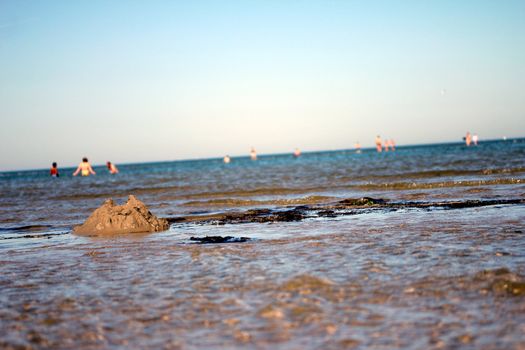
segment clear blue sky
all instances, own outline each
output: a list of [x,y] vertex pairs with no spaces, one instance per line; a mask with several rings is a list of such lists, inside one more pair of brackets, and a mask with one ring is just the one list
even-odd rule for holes
[[62,166],[75,165],[86,155],[95,165],[110,160],[116,163],[167,160],[247,154],[252,145],[261,153],[291,152],[296,146],[305,151],[350,148],[358,139],[364,147],[371,146],[376,134],[407,144],[460,140],[467,130],[480,134],[480,139],[525,136],[525,1],[357,1],[335,0],[313,1],[48,1],[0,0],[0,170],[48,167],[53,160]]

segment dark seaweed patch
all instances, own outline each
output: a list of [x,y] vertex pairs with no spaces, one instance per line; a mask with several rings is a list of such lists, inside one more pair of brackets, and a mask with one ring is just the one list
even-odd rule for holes
[[70,233],[68,232],[63,232],[59,233],[39,234],[32,234],[20,235],[4,237],[0,237],[0,239],[6,240],[11,239],[31,238],[38,238],[42,239],[43,238],[50,239],[56,236],[64,235]]
[[200,244],[207,244],[228,243],[237,243],[246,242],[250,240],[251,239],[247,237],[217,236],[207,236],[205,237],[191,237],[190,240],[196,242]]
[[406,209],[424,210],[424,211],[461,209],[499,205],[516,205],[525,204],[525,199],[477,200],[430,202],[389,202],[383,199],[378,199],[367,197],[355,199],[351,198],[332,203],[309,205],[270,209],[253,209],[242,212],[215,214],[207,216],[180,217],[168,218],[169,223],[180,222],[192,222],[200,224],[214,224],[218,225],[248,223],[294,222],[308,218],[325,217],[331,218],[339,216],[366,214],[376,212],[386,213]]

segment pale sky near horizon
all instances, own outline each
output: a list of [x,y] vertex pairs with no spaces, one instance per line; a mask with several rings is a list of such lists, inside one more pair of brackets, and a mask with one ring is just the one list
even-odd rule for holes
[[62,166],[74,166],[86,155],[95,165],[109,160],[118,163],[245,155],[253,145],[260,154],[290,152],[297,146],[305,151],[352,148],[357,140],[365,147],[372,145],[376,134],[407,144],[458,141],[469,130],[484,139],[525,136],[525,1],[284,1],[48,1],[0,0],[0,170],[46,168],[55,160]]

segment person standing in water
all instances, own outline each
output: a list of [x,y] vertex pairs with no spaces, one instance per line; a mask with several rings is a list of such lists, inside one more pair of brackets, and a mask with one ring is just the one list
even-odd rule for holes
[[50,176],[55,177],[59,177],[59,173],[58,171],[57,164],[58,163],[54,162],[53,161],[52,166],[50,170]]
[[466,137],[465,135],[465,140],[466,146],[470,146],[470,145],[472,141],[471,135],[470,132],[467,132]]
[[86,157],[84,157],[76,170],[73,174],[73,176],[77,176],[80,171],[81,175],[82,176],[89,176],[90,174],[95,175],[96,175],[96,173],[92,168]]
[[476,147],[478,143],[478,135],[476,134],[475,133],[472,137],[472,142],[473,142]]
[[395,151],[395,143],[394,139],[390,139],[390,147],[392,151]]
[[294,158],[298,158],[301,154],[301,150],[300,152],[299,148],[295,148],[294,152],[293,154]]
[[228,155],[227,155],[223,158],[223,162],[226,164],[229,164],[231,160],[230,156]]
[[250,156],[251,160],[255,160],[253,161],[257,160],[257,155],[256,150],[252,147],[250,152]]
[[378,152],[382,152],[382,141],[380,135],[377,135],[375,140],[376,146],[377,153]]
[[357,153],[361,153],[361,146],[358,140],[355,144],[355,152]]
[[112,174],[117,174],[119,172],[117,168],[114,164],[109,161],[107,161],[107,167],[111,175]]

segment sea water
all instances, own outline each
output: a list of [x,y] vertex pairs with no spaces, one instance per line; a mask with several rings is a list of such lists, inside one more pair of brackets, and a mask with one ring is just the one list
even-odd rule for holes
[[[230,165],[214,159],[119,165],[120,174],[110,176],[104,167],[94,167],[98,175],[83,178],[70,176],[74,169],[60,169],[61,177],[52,179],[45,170],[0,173],[0,348],[143,348],[383,348],[394,349],[449,348],[521,348],[525,331],[525,207],[522,203],[504,204],[505,199],[525,199],[525,139],[485,142],[468,147],[460,143],[401,147],[389,152],[347,150],[305,153],[296,159],[290,154],[260,156],[256,162],[246,157],[232,158]],[[274,209],[339,202],[347,198],[372,197],[392,203],[432,203],[501,200],[501,204],[447,210],[437,207],[414,208],[356,213],[351,215],[280,222],[218,225],[207,221],[175,222],[168,231],[142,235],[102,237],[78,237],[71,233],[72,227],[83,222],[107,197],[122,202],[133,193],[158,216],[173,220],[265,208]],[[246,243],[198,245],[188,238],[208,235],[252,238]]]

